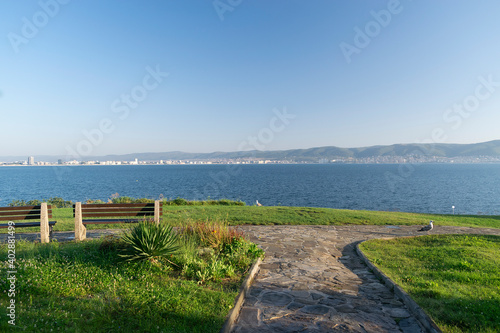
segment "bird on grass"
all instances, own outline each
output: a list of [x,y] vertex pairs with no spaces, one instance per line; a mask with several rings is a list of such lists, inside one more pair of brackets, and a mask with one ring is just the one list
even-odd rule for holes
[[423,227],[419,230],[417,230],[422,232],[425,231],[431,231],[433,228],[433,221],[431,220],[428,225],[427,225]]
[[258,206],[262,206],[262,204],[257,201],[259,200],[256,200],[256,205]]

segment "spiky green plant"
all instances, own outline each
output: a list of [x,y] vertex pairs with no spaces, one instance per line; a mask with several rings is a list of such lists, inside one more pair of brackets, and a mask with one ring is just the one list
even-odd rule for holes
[[125,232],[122,238],[123,242],[128,245],[126,249],[124,249],[120,255],[121,258],[126,261],[133,261],[148,260],[157,261],[158,258],[165,258],[170,264],[176,265],[167,258],[177,253],[180,248],[177,235],[169,224],[162,223],[158,224],[148,221],[144,221]]

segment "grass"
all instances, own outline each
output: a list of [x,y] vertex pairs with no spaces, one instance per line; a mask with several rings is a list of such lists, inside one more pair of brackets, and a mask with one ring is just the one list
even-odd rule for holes
[[[372,211],[345,210],[325,208],[276,206],[272,207],[266,207],[246,206],[244,202],[225,199],[218,200],[190,201],[180,198],[174,199],[163,199],[163,220],[174,226],[184,226],[186,221],[204,221],[214,219],[226,221],[230,225],[241,225],[245,224],[262,225],[425,225],[430,220],[434,220],[436,225],[468,227],[500,228],[500,216],[474,215],[449,215]],[[53,231],[74,231],[74,220],[72,216],[72,202],[57,197],[45,200],[53,205],[53,220],[58,221]],[[111,203],[129,203],[152,202],[155,200],[144,198],[121,197],[116,193],[107,201]],[[105,229],[128,228],[128,224],[100,224],[96,225],[88,225],[86,229]],[[15,232],[40,232],[38,227],[32,228],[18,228]],[[13,201],[10,205],[16,206],[28,203],[22,201]],[[94,201],[90,200],[87,202],[105,203],[99,200]],[[0,229],[0,233],[7,233],[6,229]],[[39,200],[33,200],[29,203],[39,203]]]
[[299,207],[267,207],[245,206],[240,207],[230,206],[212,206],[192,207],[188,206],[178,207],[164,207],[163,218],[171,223],[180,225],[187,218],[194,220],[204,220],[208,218],[217,217],[225,220],[231,225],[253,224],[262,225],[347,225],[351,224],[362,225],[425,225],[430,220],[434,220],[437,225],[448,225],[470,227],[500,228],[500,216],[478,216],[425,214],[394,212],[368,211],[344,210],[325,208]]
[[[121,240],[111,237],[94,241],[44,244],[16,241],[16,328],[25,331],[55,332],[59,331],[78,332],[133,332],[137,331],[160,332],[218,332],[221,328],[225,318],[233,304],[243,278],[250,265],[263,252],[253,244],[238,236],[223,246],[206,251],[196,238],[180,234],[182,253],[170,258],[175,264],[161,258],[136,262],[125,262],[118,257],[126,245]],[[6,331],[13,328],[7,322],[6,309],[10,301],[8,294],[9,287],[7,279],[3,277],[0,281],[0,317],[0,331]],[[1,244],[0,258],[7,258],[7,244]],[[3,260],[0,264],[4,272],[8,269],[8,262]]]
[[[159,322],[168,332],[199,331],[216,331],[234,298],[243,271],[259,253],[255,245],[239,240],[239,235],[223,234],[229,225],[424,225],[434,219],[435,225],[471,227],[500,228],[500,216],[446,215],[369,211],[360,211],[302,207],[265,207],[247,206],[231,201],[218,202],[214,201],[190,202],[179,198],[163,203],[163,221],[179,227],[183,252],[171,260],[182,270],[150,261],[138,263],[118,263],[116,257],[99,250],[107,241],[91,241],[83,243],[36,245],[21,242],[18,253],[24,270],[19,276],[27,278],[20,281],[19,317],[26,321],[29,329],[35,330],[41,326],[62,330],[67,324],[70,331],[86,330],[109,331],[120,322],[122,331],[139,329],[157,331]],[[390,241],[370,241],[362,245],[365,252],[435,318],[439,325],[449,332],[498,332],[500,312],[499,236],[427,236],[414,239],[401,239]],[[54,231],[74,231],[74,221],[71,208],[53,208],[53,220],[57,221]],[[110,224],[106,225],[89,225],[87,229],[128,228],[129,224]],[[18,228],[16,232],[39,232],[39,228]],[[0,305],[4,310],[7,300],[3,293]],[[0,254],[5,258],[5,247]],[[111,241],[110,250],[116,249]],[[232,241],[222,241],[225,236]],[[73,282],[78,288],[72,289]]]
[[[182,226],[187,221],[204,221],[214,219],[224,220],[230,225],[254,224],[259,225],[385,225],[426,225],[429,220],[434,220],[437,226],[443,225],[452,226],[471,227],[500,228],[500,216],[490,216],[444,215],[392,212],[343,210],[324,208],[294,207],[266,207],[227,205],[187,205],[183,206],[163,205],[163,220],[174,226]],[[54,231],[74,231],[74,225],[71,208],[53,208],[53,220],[57,221]],[[87,225],[88,229],[102,229],[125,228],[130,226],[126,224],[107,224],[105,225]],[[39,228],[18,228],[15,232],[39,232]],[[1,232],[7,232],[3,228]]]
[[487,332],[500,332],[500,237],[481,235],[433,235],[413,238],[403,238],[388,240],[373,240],[362,243],[360,247],[371,261],[395,282],[399,285],[427,312],[445,332],[468,332],[472,333]]

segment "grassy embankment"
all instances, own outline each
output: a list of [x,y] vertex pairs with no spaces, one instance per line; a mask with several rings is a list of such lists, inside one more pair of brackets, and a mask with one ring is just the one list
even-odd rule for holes
[[[257,225],[396,225],[425,225],[430,220],[434,220],[436,225],[471,227],[500,228],[500,216],[474,215],[449,215],[427,214],[394,212],[345,210],[324,208],[277,206],[273,207],[266,207],[246,206],[243,202],[224,199],[220,200],[190,201],[180,198],[170,200],[163,200],[163,220],[174,226],[181,226],[187,222],[213,220],[224,221],[230,225],[252,224]],[[74,231],[74,220],[72,216],[71,201],[66,201],[61,198],[50,198],[47,202],[53,206],[53,220],[57,221],[54,231]],[[152,202],[152,199],[123,197],[117,195],[108,200],[113,203]],[[129,228],[130,225],[125,224],[112,224],[108,225],[87,225],[88,229]],[[23,201],[15,200],[10,204],[16,206],[41,204],[39,200]],[[39,228],[18,228],[15,232],[39,232]],[[91,203],[105,203],[98,200]],[[0,233],[5,232],[4,228]]]
[[456,235],[433,235],[428,236],[387,240],[373,240],[362,243],[360,247],[372,262],[411,296],[436,322],[444,332],[468,332],[472,333],[489,332],[500,332],[500,236]]
[[[163,206],[163,220],[174,226],[180,226],[189,221],[222,220],[231,225],[253,224],[260,225],[340,225],[354,224],[359,225],[425,225],[430,220],[434,220],[436,225],[471,227],[500,228],[500,216],[479,216],[423,214],[394,212],[366,211],[340,210],[324,208],[288,207],[225,206],[221,205],[193,206],[171,206]],[[54,231],[74,231],[74,225],[71,208],[53,208],[53,220],[57,221]],[[112,224],[108,225],[89,225],[88,229],[126,228],[130,226],[126,224]],[[15,232],[39,232],[39,228],[18,228]]]

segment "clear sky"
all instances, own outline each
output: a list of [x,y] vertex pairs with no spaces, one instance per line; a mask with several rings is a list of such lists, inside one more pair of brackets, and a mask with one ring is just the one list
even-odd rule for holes
[[386,1],[280,0],[216,0],[150,1],[54,0],[29,1],[0,0],[0,155],[97,155],[180,150],[190,152],[231,151],[253,149],[274,150],[328,146],[352,147],[421,142],[470,143],[499,139],[500,109],[500,2],[496,0],[473,1],[395,0]]

